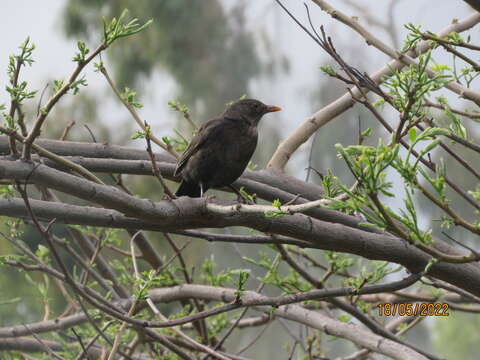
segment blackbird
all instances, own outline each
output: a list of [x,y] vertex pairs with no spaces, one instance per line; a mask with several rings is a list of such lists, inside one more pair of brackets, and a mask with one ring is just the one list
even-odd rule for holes
[[274,106],[268,106],[257,100],[251,99],[244,99],[233,103],[219,116],[208,121],[202,125],[177,163],[174,176],[181,175],[182,181],[175,195],[179,196],[200,197],[210,188],[228,186],[241,176],[253,154],[257,144],[258,135],[257,126],[263,115],[270,112],[280,111],[281,108]]

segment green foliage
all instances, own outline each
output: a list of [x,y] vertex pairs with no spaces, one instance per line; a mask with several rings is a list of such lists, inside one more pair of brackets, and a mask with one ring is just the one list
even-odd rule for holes
[[475,200],[480,202],[480,184],[476,186],[475,190],[472,190],[468,192]]
[[97,239],[100,243],[99,244],[100,247],[104,247],[106,244],[110,244],[118,246],[122,245],[122,240],[120,237],[121,230],[119,229],[88,226],[70,225],[68,226],[82,233],[88,237]]
[[142,108],[143,106],[142,104],[137,101],[136,100],[137,92],[136,92],[131,89],[127,87],[125,87],[125,91],[121,94],[122,99],[127,103],[132,106],[136,108]]
[[389,78],[385,81],[385,85],[388,89],[388,93],[392,96],[395,107],[400,113],[407,112],[410,117],[415,116],[423,116],[424,112],[423,106],[425,97],[443,87],[449,82],[453,80],[452,76],[443,72],[437,72],[431,77],[427,74],[426,70],[431,61],[432,50],[418,57],[418,65],[410,65],[407,69],[401,70],[396,70],[392,69],[393,76]]
[[350,267],[354,265],[355,261],[352,257],[338,252],[331,251],[325,250],[324,254],[332,272],[333,273],[343,273],[347,271]]
[[[435,137],[443,135],[448,135],[449,131],[445,129],[436,127],[429,127],[417,135],[416,130],[409,132],[409,137],[411,142],[406,158],[405,162],[400,161],[397,157],[395,164],[397,170],[402,171],[402,167],[408,171],[415,172],[419,163],[419,158],[435,149],[439,145],[439,141]],[[429,141],[429,143],[420,151],[420,155],[410,169],[408,165],[410,162],[410,158],[412,154],[412,151],[417,144],[422,141]]]
[[274,272],[276,271],[278,266],[278,262],[271,259],[269,255],[263,251],[260,251],[259,254],[260,258],[258,260],[248,257],[243,257],[243,261],[244,260],[259,267],[264,269],[268,272]]
[[220,273],[216,275],[214,274],[214,270],[216,266],[216,264],[214,261],[213,254],[209,259],[205,260],[206,261],[202,264],[203,276],[204,281],[208,284],[220,286],[218,285],[221,285],[226,281],[231,279],[229,275],[224,273]]
[[20,66],[27,64],[30,66],[33,64],[34,60],[32,56],[33,52],[35,48],[35,44],[30,42],[30,38],[28,36],[26,39],[19,47],[21,51],[19,55],[13,55],[9,57],[9,62],[7,70],[7,75],[11,78],[14,76],[17,70],[17,64]]
[[254,194],[250,194],[246,191],[244,187],[240,187],[239,191],[243,198],[244,198],[248,201],[252,203],[254,203],[257,196],[254,192]]
[[367,303],[361,300],[357,300],[356,303],[357,307],[363,312],[371,315],[372,305],[373,304]]
[[57,79],[59,80],[54,79],[53,82],[54,84],[53,93],[57,93],[58,91],[62,89],[65,84],[65,81],[62,79]]
[[123,242],[120,236],[121,232],[121,230],[119,229],[107,228],[99,228],[98,231],[101,241],[101,246],[103,246],[106,244],[110,244],[118,246],[120,246]]
[[340,322],[346,323],[350,322],[350,321],[352,317],[350,315],[346,314],[341,314],[337,316],[337,320],[342,321]]
[[[215,273],[215,269],[217,266],[214,259],[213,255],[204,261],[202,265],[202,279],[206,284],[214,286],[223,286],[228,283],[229,283],[237,287],[237,296],[240,296],[245,289],[245,285],[248,280],[250,273],[250,269],[229,269]],[[237,281],[234,280],[238,277]]]
[[372,135],[372,130],[371,128],[367,128],[367,129],[361,132],[361,136],[364,138],[369,137]]
[[43,305],[49,302],[50,300],[48,293],[49,291],[50,282],[50,278],[44,273],[41,277],[42,281],[35,280],[28,274],[30,273],[25,273],[24,276],[25,278],[32,288],[36,289],[39,293],[41,297]]
[[[32,91],[28,89],[28,83],[24,81],[19,82],[19,74],[21,67],[27,65],[31,66],[34,61],[32,56],[35,45],[30,42],[30,38],[28,37],[19,47],[21,51],[19,55],[12,55],[9,57],[9,61],[7,69],[7,74],[9,78],[10,84],[5,87],[6,91],[9,93],[12,104],[12,106],[19,106],[23,104],[25,100],[34,98],[37,92],[36,89]],[[1,113],[5,121],[4,126],[7,131],[16,131],[18,128],[16,121],[9,113]],[[0,111],[5,111],[5,106],[0,104]]]
[[14,262],[19,262],[25,260],[25,257],[21,255],[9,254],[7,255],[1,255],[0,258],[0,265],[7,265],[7,262],[13,261]]
[[172,268],[167,271],[163,271],[157,275],[155,270],[150,270],[142,272],[140,278],[135,280],[134,285],[134,295],[137,300],[147,300],[149,290],[154,287],[173,286],[177,284],[177,282],[172,275]]
[[272,206],[277,208],[279,210],[268,210],[264,212],[265,217],[270,218],[274,218],[281,217],[288,214],[288,212],[281,209],[282,204],[279,199],[275,199],[272,203]]
[[338,143],[336,147],[340,155],[346,162],[352,172],[365,190],[370,194],[381,193],[388,196],[394,196],[388,190],[392,186],[391,182],[386,181],[386,170],[398,156],[399,148],[398,144],[391,147],[387,145],[380,139],[377,147],[358,145],[349,146],[345,148]]
[[[337,196],[343,193],[343,192],[340,186],[340,182],[338,178],[334,175],[332,170],[331,169],[327,169],[327,174],[323,175],[321,182],[324,192],[324,198],[328,199],[332,199]],[[335,207],[332,208],[335,209]]]
[[330,76],[334,76],[337,75],[336,71],[334,70],[332,66],[328,65],[324,66],[321,66],[320,69],[326,74]]
[[171,146],[178,152],[182,152],[188,147],[189,143],[189,141],[182,136],[175,128],[174,131],[175,132],[177,136],[176,137],[164,136],[163,135],[162,140],[167,146]]
[[184,117],[188,117],[190,113],[188,106],[178,101],[168,101],[167,104],[168,104],[170,108],[183,114]]
[[458,136],[465,139],[467,138],[467,132],[465,127],[461,122],[458,116],[457,116],[451,111],[449,107],[445,106],[444,107],[444,112],[448,119],[451,120],[451,124],[449,128],[452,132],[453,133]]
[[4,124],[6,131],[14,131],[18,130],[18,127],[13,117],[6,113],[3,113],[2,116],[3,116],[5,121]]
[[[460,84],[462,80],[466,80],[466,86],[469,88],[474,79],[478,77],[480,73],[470,66],[461,67],[458,71],[456,63],[457,59],[454,55],[453,60],[453,67],[443,64],[434,64],[431,68],[439,74],[443,74],[450,73],[455,80]],[[413,49],[423,37],[420,26],[409,24],[405,26],[409,32],[403,50],[405,52]],[[453,32],[448,34],[445,40],[449,42],[448,46],[452,47],[470,42],[470,34],[468,37],[466,42],[458,33]],[[439,43],[435,40],[430,40],[433,49],[439,46]],[[431,32],[427,31],[426,34],[431,36],[438,37],[438,36]]]
[[418,43],[418,42],[422,40],[421,30],[421,25],[417,26],[411,23],[407,24],[403,26],[410,32],[407,35],[406,40],[402,49],[402,52],[407,52],[415,47]]
[[423,274],[427,274],[432,266],[438,262],[439,260],[435,258],[431,258],[425,267],[423,271]]
[[308,291],[313,288],[311,284],[301,278],[297,272],[290,268],[286,275],[282,274],[279,270],[280,260],[279,262],[280,257],[278,256],[273,259],[264,252],[260,252],[260,258],[258,260],[246,257],[243,259],[266,270],[265,276],[258,278],[258,280],[265,284],[268,284],[280,289],[285,294],[290,294],[302,291]]
[[5,223],[6,227],[8,230],[8,235],[12,238],[17,239],[21,239],[24,234],[25,224],[19,219],[8,219]]
[[[445,185],[445,168],[441,160],[437,166],[436,176],[429,175],[419,164],[421,158],[435,149],[440,143],[438,136],[450,134],[446,128],[430,127],[419,133],[413,126],[408,133],[410,145],[406,155],[401,155],[399,151],[400,146],[393,141],[388,145],[379,140],[377,147],[361,145],[354,145],[346,147],[337,144],[336,148],[359,183],[358,187],[353,191],[341,184],[337,185],[344,193],[348,194],[349,199],[343,203],[343,208],[338,202],[334,203],[336,209],[342,209],[346,211],[362,213],[369,222],[381,228],[388,228],[393,226],[392,219],[401,222],[408,230],[409,239],[414,243],[419,242],[429,245],[432,241],[431,230],[423,231],[419,228],[416,207],[413,201],[413,189],[419,185],[418,174],[422,174],[432,186],[441,200],[446,202]],[[390,169],[396,170],[404,182],[406,196],[404,200],[405,210],[401,209],[396,213],[380,201],[379,196],[395,197],[390,190],[392,183],[387,180],[387,174]],[[420,142],[426,142],[425,146],[418,151],[419,155],[415,161],[411,159],[413,150]]]
[[248,281],[250,274],[250,269],[237,269],[232,271],[232,274],[238,274],[238,281],[236,293],[237,297],[241,297],[242,292],[245,291],[245,286],[247,281]]
[[80,52],[76,53],[73,59],[74,62],[81,63],[85,62],[86,56],[89,52],[90,51],[87,47],[84,41],[78,41],[77,44],[79,51]]
[[230,323],[230,321],[229,317],[227,313],[223,313],[216,316],[210,317],[207,320],[208,327],[209,331],[209,339],[214,339],[219,336],[222,331],[223,330],[229,327]]
[[472,67],[467,66],[460,69],[460,74],[457,74],[455,78],[459,83],[461,80],[465,80],[467,88],[470,88],[471,85],[474,80],[479,76],[480,76],[480,72],[479,72]]
[[20,104],[25,100],[28,99],[32,99],[35,95],[37,92],[37,90],[31,91],[30,92],[27,88],[28,83],[26,81],[22,81],[15,87],[7,86],[6,89],[8,93],[9,93],[12,100]]
[[446,166],[444,160],[440,159],[436,165],[436,170],[434,176],[429,175],[424,169],[418,168],[419,171],[423,176],[430,184],[437,194],[442,202],[448,202],[446,194],[446,184],[445,180],[446,174]]
[[48,248],[43,245],[39,244],[36,251],[35,250],[35,255],[41,260],[44,262],[47,262],[50,252],[49,248]]
[[451,32],[447,35],[447,39],[453,43],[456,44],[469,43],[471,39],[470,35],[469,34],[466,41],[459,33],[455,32]]
[[115,17],[110,21],[103,19],[103,24],[104,42],[106,46],[110,46],[114,41],[120,38],[130,36],[135,34],[143,30],[153,22],[153,19],[148,20],[147,22],[142,25],[140,25],[137,18],[132,19],[128,22],[125,22],[125,19],[128,13],[128,9],[124,9],[118,19]]
[[406,210],[400,209],[400,216],[394,216],[399,220],[409,229],[408,235],[410,240],[414,243],[420,242],[426,244],[430,244],[432,241],[432,235],[431,237],[432,230],[430,229],[424,232],[419,229],[418,220],[418,216],[415,205],[414,205],[412,196],[414,191],[408,187],[405,188],[406,197],[404,198],[404,202]]
[[0,197],[5,198],[14,197],[15,195],[15,191],[13,185],[0,185]]
[[258,165],[254,163],[254,162],[250,160],[248,163],[247,167],[248,169],[253,171],[257,169],[258,167]]
[[84,74],[81,78],[76,80],[70,85],[69,90],[73,90],[73,95],[76,95],[80,90],[80,86],[84,86],[85,88],[88,84]]
[[[151,127],[148,125],[146,125],[145,130],[138,130],[132,135],[131,139],[144,139],[148,137],[151,137],[152,133]],[[168,145],[168,144],[165,140],[164,142]]]
[[383,261],[371,261],[368,265],[362,267],[359,275],[355,277],[351,277],[346,280],[347,284],[354,287],[357,291],[361,288],[366,285],[372,285],[383,279],[388,275],[400,271],[402,267],[401,266],[391,269],[390,267],[389,269],[390,263]]

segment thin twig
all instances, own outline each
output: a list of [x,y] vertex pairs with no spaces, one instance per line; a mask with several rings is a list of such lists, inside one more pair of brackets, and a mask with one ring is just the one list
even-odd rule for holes
[[150,158],[152,165],[152,171],[154,176],[158,179],[161,184],[168,199],[175,199],[177,198],[175,194],[170,190],[165,181],[160,171],[156,162],[155,156],[153,153],[151,146],[151,138],[152,140],[151,130],[148,124],[145,121],[145,126],[146,130],[145,137],[147,145],[147,149],[146,150]]
[[[209,347],[199,343],[188,336],[179,329],[173,328],[172,330],[190,344],[196,348],[208,353],[213,356],[219,359],[224,360],[230,360],[230,358],[223,355],[209,348]],[[135,256],[135,249],[133,245],[133,238],[130,243],[130,247],[132,255],[132,259],[135,277],[138,281],[141,279],[137,263]],[[151,299],[147,297],[147,303],[157,317],[164,321],[169,321],[158,309]]]
[[25,140],[22,154],[22,158],[29,160],[31,159],[31,150],[34,140],[40,135],[40,131],[42,126],[51,110],[64,95],[70,90],[72,85],[76,80],[79,75],[88,63],[92,61],[97,55],[107,48],[107,44],[102,43],[94,50],[90,56],[83,61],[79,61],[76,68],[66,83],[55,93],[41,110],[32,129]]
[[[147,128],[144,122],[140,117],[133,106],[128,102],[122,96],[113,82],[113,81],[109,75],[107,69],[101,64],[100,71],[104,76],[113,91],[118,98],[124,105],[130,113],[135,121],[141,129],[145,132],[147,132]],[[178,153],[175,151],[171,145],[165,143],[153,135],[150,135],[152,141],[160,147],[171,154],[177,158],[179,157]]]

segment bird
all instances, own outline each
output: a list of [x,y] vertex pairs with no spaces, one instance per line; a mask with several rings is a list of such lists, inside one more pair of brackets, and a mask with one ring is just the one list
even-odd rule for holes
[[181,176],[181,183],[175,194],[177,196],[202,197],[209,188],[229,186],[242,175],[250,160],[256,148],[258,139],[258,132],[257,127],[260,120],[266,113],[281,111],[280,107],[266,105],[259,100],[251,99],[242,99],[230,104],[222,114],[204,123],[199,129],[182,155],[178,159],[174,173],[174,177]]

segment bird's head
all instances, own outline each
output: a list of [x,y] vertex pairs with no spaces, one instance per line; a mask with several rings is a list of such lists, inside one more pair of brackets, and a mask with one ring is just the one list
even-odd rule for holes
[[282,108],[275,106],[270,106],[266,105],[260,101],[253,99],[242,99],[231,104],[225,111],[224,115],[229,117],[236,118],[243,118],[248,120],[252,125],[256,125],[265,113],[280,111]]

